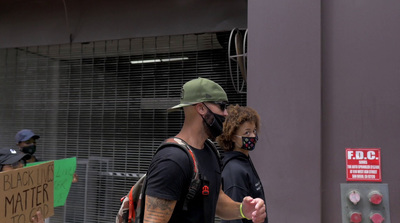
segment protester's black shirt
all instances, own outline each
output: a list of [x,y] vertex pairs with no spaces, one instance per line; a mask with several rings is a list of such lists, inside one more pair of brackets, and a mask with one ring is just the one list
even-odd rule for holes
[[[223,188],[224,192],[235,201],[241,202],[245,196],[250,196],[254,198],[259,198],[263,199],[266,204],[265,197],[263,187],[261,181],[253,164],[250,158],[244,154],[240,152],[236,151],[224,152],[222,162],[224,167],[222,172],[222,176]],[[252,222],[251,220],[241,219],[242,220],[224,221],[220,222],[227,223],[231,223]],[[267,223],[268,221],[267,217],[264,222]]]
[[178,200],[172,216],[169,222],[202,223],[210,223],[214,222],[216,206],[221,184],[221,175],[218,158],[212,150],[206,143],[204,149],[200,149],[192,148],[198,162],[199,172],[203,178],[208,179],[209,195],[207,196],[202,195],[202,187],[197,193],[195,197],[188,203],[188,211],[182,210],[184,200],[189,187],[193,172],[193,165],[190,161],[187,153],[176,147],[168,147],[164,148],[155,154],[148,170],[146,194],[150,196],[170,200]]

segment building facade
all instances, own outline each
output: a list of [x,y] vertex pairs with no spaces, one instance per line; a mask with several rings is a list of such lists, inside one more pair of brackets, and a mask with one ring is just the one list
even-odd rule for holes
[[[395,1],[299,1],[290,0],[270,1],[100,1],[7,1],[0,2],[0,142],[1,147],[14,145],[13,136],[21,128],[29,128],[42,137],[38,141],[38,155],[44,159],[56,159],[77,156],[79,181],[72,186],[66,205],[56,209],[50,222],[109,222],[114,219],[120,198],[146,169],[156,147],[164,138],[176,134],[182,121],[182,113],[168,113],[164,110],[179,100],[180,86],[188,80],[200,76],[215,80],[227,90],[230,102],[253,107],[261,114],[260,140],[252,158],[259,171],[266,194],[270,222],[313,222],[336,223],[342,220],[340,184],[346,183],[345,148],[381,148],[382,182],[388,184],[390,198],[390,220],[397,223],[400,219],[400,214],[394,211],[400,208],[398,201],[400,178],[397,174],[400,138],[396,136],[400,129],[400,87],[400,46],[396,41],[400,39],[399,18],[400,3]],[[247,83],[243,84],[243,73],[247,75]]]

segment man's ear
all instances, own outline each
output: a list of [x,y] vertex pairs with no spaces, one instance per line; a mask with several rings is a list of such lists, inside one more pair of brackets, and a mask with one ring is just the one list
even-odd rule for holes
[[204,105],[203,103],[197,103],[195,106],[196,111],[201,115],[203,115],[207,113],[207,109]]

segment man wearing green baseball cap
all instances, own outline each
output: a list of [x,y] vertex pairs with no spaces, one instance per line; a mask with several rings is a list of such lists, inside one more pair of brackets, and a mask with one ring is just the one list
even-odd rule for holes
[[[227,95],[221,86],[211,80],[199,77],[184,84],[181,91],[181,99],[179,104],[168,109],[168,111],[175,111],[178,109],[183,108],[185,112],[185,123],[180,133],[185,133],[188,125],[192,128],[192,119],[197,119],[202,118],[205,132],[208,137],[213,140],[222,133],[223,123],[227,114],[226,109],[228,101]],[[192,115],[197,105],[201,107],[203,112],[198,115]]]
[[228,101],[227,95],[221,86],[211,80],[199,77],[199,78],[189,81],[183,85],[181,92],[181,100],[179,104],[168,109],[170,111],[176,110],[176,109],[195,104],[203,102],[214,102],[227,103]]
[[[148,170],[147,175],[144,218],[142,222],[203,222],[210,223],[214,221],[216,215],[223,219],[229,220],[246,218],[251,219],[255,222],[263,222],[266,216],[264,201],[258,198],[245,197],[241,203],[233,201],[221,189],[221,180],[220,161],[213,143],[209,139],[214,139],[222,133],[223,122],[228,114],[226,108],[228,100],[226,93],[220,85],[208,79],[199,77],[184,84],[181,91],[180,104],[169,108],[168,112],[183,109],[185,117],[183,125],[179,133],[172,140],[184,142],[197,164],[194,166],[188,154],[173,145],[165,147],[157,152],[154,156]],[[192,185],[194,170],[197,166],[200,179],[200,185],[188,200],[188,192]]]

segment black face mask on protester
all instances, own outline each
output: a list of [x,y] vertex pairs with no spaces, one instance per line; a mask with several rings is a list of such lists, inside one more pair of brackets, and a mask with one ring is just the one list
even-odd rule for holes
[[210,117],[210,116],[214,118],[211,120],[206,120],[202,115],[203,121],[206,125],[214,138],[215,138],[222,134],[223,128],[223,122],[225,121],[225,117],[223,115],[219,115],[214,113],[203,103],[207,109],[208,111],[206,115],[206,116]]
[[253,151],[255,148],[255,146],[258,140],[258,135],[254,136],[256,137],[252,137],[238,136],[237,134],[237,137],[241,137],[242,139],[242,144],[241,149],[247,150],[249,151]]
[[36,145],[33,144],[25,147],[22,147],[22,152],[28,154],[33,155],[35,153],[36,149]]

